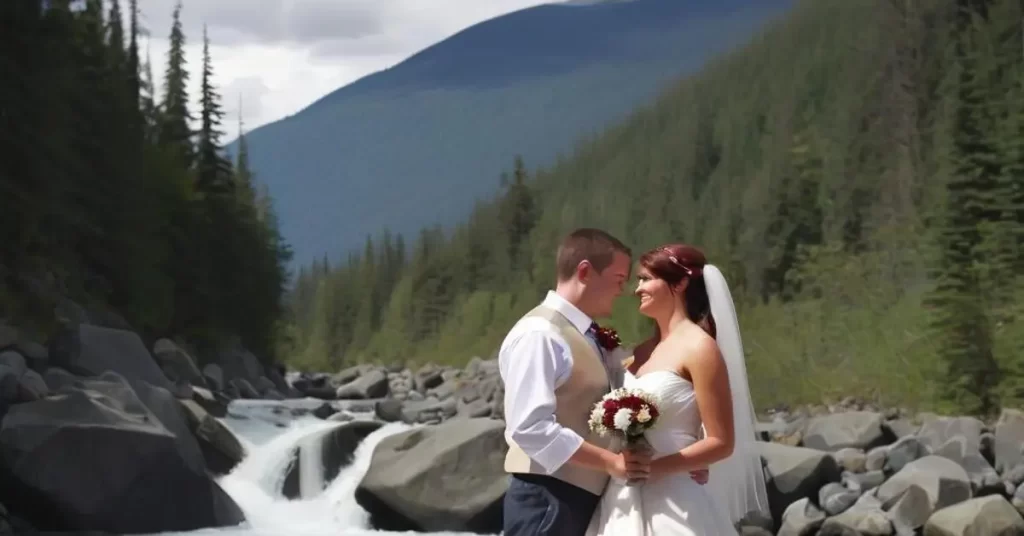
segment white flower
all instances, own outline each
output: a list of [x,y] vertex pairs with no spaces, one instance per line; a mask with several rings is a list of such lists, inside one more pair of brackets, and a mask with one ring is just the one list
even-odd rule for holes
[[590,417],[590,421],[595,423],[599,423],[603,422],[604,413],[604,409],[599,405],[594,407],[591,413]]
[[622,408],[615,413],[614,418],[614,425],[616,429],[624,432],[628,430],[631,424],[633,412],[631,409],[626,408]]
[[651,416],[648,405],[643,405],[637,415],[637,421],[641,423],[647,423],[651,418]]

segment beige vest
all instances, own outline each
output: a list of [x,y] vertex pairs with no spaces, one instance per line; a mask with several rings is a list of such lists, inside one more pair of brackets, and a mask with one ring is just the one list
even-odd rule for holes
[[[611,437],[602,437],[589,430],[588,419],[593,407],[610,389],[609,378],[600,356],[574,325],[560,313],[548,307],[541,305],[529,312],[524,318],[532,316],[544,318],[553,323],[568,344],[572,355],[573,365],[570,377],[555,391],[556,405],[555,418],[558,423],[576,432],[588,442],[609,449],[612,443]],[[550,476],[554,477],[599,495],[603,493],[609,477],[606,472],[593,470],[568,462]],[[504,466],[507,473],[520,473],[547,474],[544,468],[534,461],[510,439],[506,437],[509,447]]]

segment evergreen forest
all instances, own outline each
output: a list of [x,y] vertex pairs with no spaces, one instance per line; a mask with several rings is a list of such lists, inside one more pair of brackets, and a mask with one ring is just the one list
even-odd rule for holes
[[[55,310],[70,301],[89,312],[92,323],[131,327],[150,344],[160,336],[187,341],[201,362],[225,345],[242,343],[267,363],[272,362],[282,314],[290,250],[279,235],[271,201],[250,172],[244,134],[234,158],[223,151],[224,111],[205,34],[201,65],[188,65],[184,51],[186,39],[180,21],[181,3],[177,4],[169,34],[171,47],[164,64],[164,88],[153,88],[151,62],[139,53],[147,31],[140,27],[138,1],[3,0],[0,9],[0,137],[0,319],[9,318],[42,341],[55,326]],[[200,77],[201,94],[191,99],[186,89],[191,77]]]
[[[852,395],[878,403],[982,415],[1024,400],[1024,15],[1016,0],[808,0],[744,45],[676,84],[621,124],[582,143],[552,166],[537,170],[517,158],[501,176],[502,194],[477,206],[469,219],[454,229],[425,228],[416,236],[398,236],[383,230],[346,258],[322,260],[301,268],[289,299],[289,317],[277,347],[295,368],[332,371],[358,362],[463,363],[475,356],[492,357],[507,329],[554,284],[554,249],[565,232],[580,226],[602,227],[628,242],[636,254],[662,243],[682,241],[700,246],[729,279],[740,315],[751,385],[757,407],[822,402]],[[624,296],[610,322],[630,344],[650,335],[651,322],[635,313],[636,299]]]

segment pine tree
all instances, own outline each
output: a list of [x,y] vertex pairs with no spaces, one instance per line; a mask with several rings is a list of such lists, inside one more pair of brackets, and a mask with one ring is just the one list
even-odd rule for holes
[[153,79],[151,58],[147,46],[146,61],[140,68],[142,71],[140,81],[139,98],[143,123],[144,139],[152,145],[158,144],[162,122],[158,107],[155,86]]
[[[235,164],[235,176],[236,182],[233,189],[238,193],[240,202],[244,205],[257,206],[256,199],[256,192],[249,160],[249,151],[242,111],[242,100],[239,96],[239,110],[238,129],[239,133],[237,141],[238,151]],[[261,210],[260,219],[265,221],[265,216]]]
[[[138,41],[140,31],[138,17],[139,13],[138,0],[129,0],[130,18],[127,70],[129,89],[129,95],[137,108],[141,96],[141,66]],[[141,131],[141,125],[139,127]]]
[[505,239],[508,249],[507,256],[510,267],[514,270],[522,269],[530,265],[530,261],[523,246],[536,222],[537,216],[533,194],[527,181],[528,177],[522,157],[517,155],[514,160],[512,179],[508,184],[501,198],[500,217],[504,228]]
[[172,17],[172,25],[169,37],[169,48],[167,64],[164,78],[163,97],[159,127],[159,144],[170,148],[181,166],[190,170],[196,161],[195,149],[192,142],[193,132],[189,125],[193,118],[189,112],[187,88],[189,77],[185,55],[185,37],[180,19],[182,7],[181,0],[177,0]]
[[820,244],[822,240],[822,212],[820,208],[818,188],[822,181],[822,160],[815,142],[820,139],[811,129],[806,127],[793,134],[790,150],[791,163],[787,168],[780,188],[784,195],[777,208],[777,213],[767,232],[774,243],[772,250],[773,263],[765,278],[767,292],[787,296],[799,289],[787,289],[787,276],[797,264],[801,248]]
[[222,195],[231,192],[233,187],[231,164],[221,154],[223,148],[221,144],[221,122],[224,114],[220,104],[220,97],[213,85],[213,68],[207,31],[204,24],[202,71],[200,94],[200,126],[197,143],[197,190],[207,195]]
[[994,125],[989,114],[985,59],[982,54],[977,28],[981,21],[977,11],[968,11],[959,13],[960,22],[955,39],[956,57],[956,94],[953,130],[952,176],[947,185],[948,195],[946,219],[940,231],[941,271],[938,276],[934,301],[937,311],[935,328],[942,342],[939,347],[946,370],[944,397],[956,406],[974,413],[989,413],[996,407],[995,388],[999,380],[999,368],[994,356],[989,305],[985,299],[983,267],[979,265],[986,226],[999,218],[996,182],[1000,174],[998,153],[992,141],[990,128]]

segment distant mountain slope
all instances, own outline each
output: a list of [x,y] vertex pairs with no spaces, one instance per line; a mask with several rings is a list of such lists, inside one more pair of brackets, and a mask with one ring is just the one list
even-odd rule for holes
[[[1024,62],[1020,55],[1022,6],[1016,0],[987,1],[988,19],[975,15],[946,0],[916,2],[804,0],[783,21],[681,83],[568,158],[474,210],[446,241],[426,232],[403,261],[383,239],[374,242],[373,254],[325,271],[321,264],[299,275],[292,298],[295,326],[284,352],[295,366],[338,371],[356,362],[464,364],[474,356],[492,357],[510,327],[542,298],[554,281],[553,252],[564,233],[579,225],[606,228],[639,253],[665,243],[682,241],[699,246],[726,276],[736,305],[755,408],[831,403],[851,395],[874,406],[988,416],[996,405],[1024,408],[1024,251],[1019,247],[1024,218]],[[634,278],[604,325],[614,327],[628,346],[652,335],[652,322],[638,312]]]
[[597,132],[649,100],[670,81],[700,67],[708,58],[745,40],[764,23],[790,6],[791,0],[636,0],[629,2],[547,5],[519,11],[478,24],[418,53],[393,68],[375,73],[323,97],[298,114],[254,130],[248,137],[256,177],[267,184],[281,219],[283,233],[294,248],[298,264],[326,254],[332,258],[362,244],[366,235],[385,229],[409,234],[430,223],[452,224],[467,216],[475,200],[494,194],[501,171],[510,169],[514,155],[522,154],[529,167],[548,164],[582,138]]

